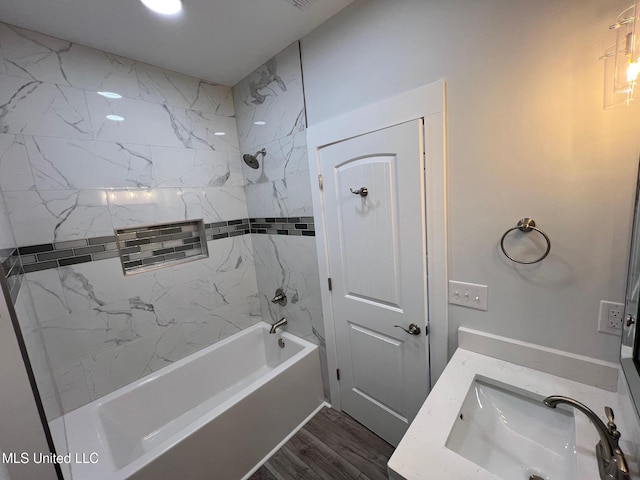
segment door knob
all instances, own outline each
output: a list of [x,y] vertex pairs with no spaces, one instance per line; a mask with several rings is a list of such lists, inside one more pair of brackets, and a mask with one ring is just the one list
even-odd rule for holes
[[626,320],[626,326],[628,327],[632,326],[635,322],[635,321],[634,317],[630,314],[628,314]]
[[358,195],[359,195],[362,197],[366,197],[368,194],[368,188],[366,187],[361,187],[361,188],[357,190],[353,190],[352,188],[349,189],[351,193]]
[[413,335],[418,335],[421,333],[421,329],[414,323],[410,323],[408,330],[403,327],[399,325],[394,325],[394,327],[403,329],[406,333]]

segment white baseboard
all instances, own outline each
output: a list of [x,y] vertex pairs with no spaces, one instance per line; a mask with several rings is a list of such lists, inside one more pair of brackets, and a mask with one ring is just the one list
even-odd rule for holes
[[617,364],[542,346],[463,327],[458,329],[458,347],[464,349],[561,377],[614,392],[618,389],[619,366]]

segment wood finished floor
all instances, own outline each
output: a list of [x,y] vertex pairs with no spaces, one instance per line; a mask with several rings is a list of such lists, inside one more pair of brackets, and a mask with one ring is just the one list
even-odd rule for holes
[[393,451],[393,447],[347,415],[329,408],[325,408],[316,415],[260,468],[249,480],[388,480],[386,465]]

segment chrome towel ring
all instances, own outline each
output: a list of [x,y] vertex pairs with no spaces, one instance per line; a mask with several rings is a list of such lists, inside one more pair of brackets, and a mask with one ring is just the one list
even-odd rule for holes
[[[517,222],[517,227],[513,227],[507,230],[503,235],[500,242],[501,249],[505,256],[514,262],[522,264],[531,264],[539,262],[545,258],[546,258],[550,251],[551,243],[547,234],[535,226],[535,221],[530,218],[526,217]],[[523,232],[529,232],[534,230],[543,236],[547,244],[546,250],[542,256],[532,261],[520,261],[510,256],[507,252],[504,245],[504,240],[508,234],[517,229]]]

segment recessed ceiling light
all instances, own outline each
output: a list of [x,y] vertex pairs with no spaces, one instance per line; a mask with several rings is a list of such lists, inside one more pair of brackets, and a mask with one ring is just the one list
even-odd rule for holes
[[123,97],[119,94],[114,92],[100,91],[96,93],[106,98],[113,99],[119,99]]
[[214,132],[214,135],[217,136],[222,136],[226,135],[226,132],[218,131],[219,132]]
[[125,119],[123,116],[115,115],[109,114],[111,115],[107,115],[106,118],[113,121],[118,121],[118,122],[126,120]]
[[257,125],[264,125],[267,123],[264,121],[254,121],[254,124]]
[[172,15],[176,14],[182,10],[182,5],[181,0],[141,0],[142,3],[148,8],[157,13],[165,15]]

